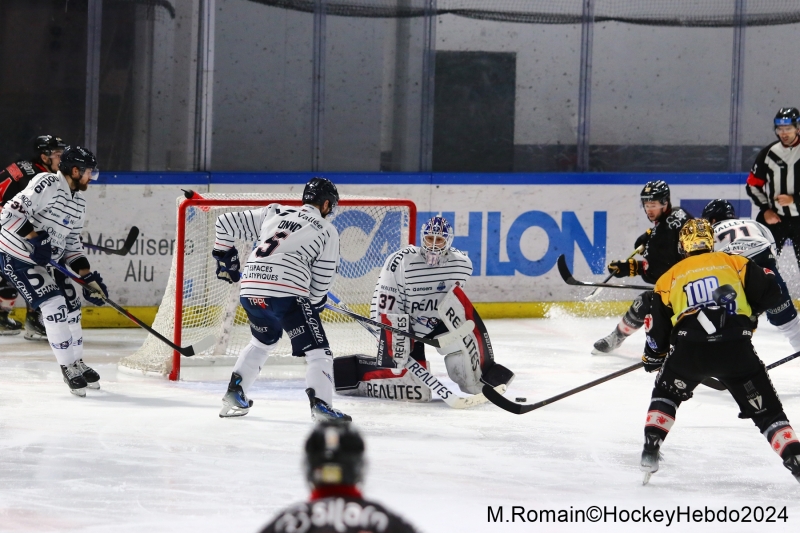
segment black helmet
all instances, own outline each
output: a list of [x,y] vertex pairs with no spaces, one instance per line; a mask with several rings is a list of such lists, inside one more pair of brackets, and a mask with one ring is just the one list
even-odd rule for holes
[[362,479],[364,461],[363,457],[365,446],[361,437],[351,425],[340,422],[327,421],[317,424],[307,440],[305,446],[305,464],[306,478],[313,486],[328,485],[357,485]]
[[670,191],[669,186],[664,180],[654,180],[646,183],[640,194],[641,202],[643,203],[649,201],[658,201],[666,205],[670,203]]
[[94,155],[88,150],[79,146],[68,146],[63,152],[59,166],[59,170],[66,175],[70,175],[73,167],[84,169],[90,168],[97,169],[97,161]]
[[784,125],[788,125],[797,126],[798,120],[800,117],[800,112],[797,108],[791,107],[786,107],[780,109],[777,113],[774,119],[774,126],[776,127]]
[[304,204],[312,204],[322,207],[325,200],[329,200],[331,211],[335,208],[339,200],[339,195],[335,185],[329,179],[318,177],[314,177],[305,186],[302,199]]
[[726,200],[722,199],[711,200],[704,208],[701,217],[701,218],[717,222],[730,219],[736,219],[736,214],[733,205]]
[[67,146],[61,138],[51,135],[43,135],[35,138],[33,142],[33,154],[37,157],[42,154],[49,156],[54,150],[64,150]]

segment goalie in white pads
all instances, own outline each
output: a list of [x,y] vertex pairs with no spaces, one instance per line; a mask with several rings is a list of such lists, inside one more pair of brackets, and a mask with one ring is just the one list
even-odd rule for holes
[[780,305],[766,311],[767,320],[781,331],[790,342],[795,351],[800,351],[800,319],[792,301],[789,291],[779,272],[776,262],[776,247],[774,238],[770,230],[755,220],[737,218],[733,205],[721,198],[710,202],[703,210],[702,217],[710,221],[713,225],[715,244],[715,250],[746,257],[762,267],[772,271],[780,287],[783,299]]
[[[371,318],[427,338],[436,338],[456,330],[468,320],[474,321],[474,329],[448,346],[440,348],[449,376],[464,393],[479,394],[485,381],[493,386],[508,385],[513,378],[513,372],[495,363],[491,345],[485,326],[462,290],[473,270],[471,261],[467,255],[451,246],[454,238],[453,228],[442,216],[430,218],[421,231],[421,246],[409,246],[389,256],[382,269],[371,303]],[[337,393],[416,402],[427,402],[432,400],[431,388],[404,367],[410,358],[427,368],[423,343],[381,329],[377,356],[355,355],[337,358],[333,365]]]
[[[303,194],[303,206],[299,208],[273,204],[258,209],[222,214],[216,221],[216,238],[212,254],[217,262],[217,277],[233,284],[241,280],[240,301],[248,317],[252,336],[250,342],[240,353],[232,374],[219,417],[246,416],[253,402],[246,395],[285,329],[290,338],[294,356],[306,358],[307,366],[306,381],[312,419],[350,421],[350,417],[332,407],[333,383],[333,359],[319,313],[323,308],[339,264],[339,237],[337,229],[326,219],[335,209],[339,199],[335,185],[325,178],[312,178],[305,187]],[[250,254],[242,272],[234,242],[236,238],[259,243]]]

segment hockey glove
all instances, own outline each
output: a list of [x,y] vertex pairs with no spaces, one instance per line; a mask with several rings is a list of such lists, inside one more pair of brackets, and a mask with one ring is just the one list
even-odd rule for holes
[[651,237],[652,229],[648,229],[648,230],[637,238],[635,242],[635,249],[637,249],[641,246],[646,245]]
[[83,296],[85,300],[97,306],[101,306],[105,304],[105,299],[108,295],[107,287],[103,282],[102,278],[98,272],[94,271],[81,277],[84,282],[89,285],[93,285],[95,288],[98,287],[102,290],[103,296],[99,295],[96,291],[89,287],[83,287]]
[[213,250],[212,255],[217,262],[216,274],[217,278],[225,281],[229,283],[235,283],[239,281],[241,277],[240,270],[241,266],[239,260],[238,252],[236,248],[232,247],[226,253],[219,250]]
[[33,245],[33,251],[31,254],[31,258],[38,266],[47,266],[52,257],[51,240],[49,234],[45,231],[40,230],[35,237],[28,240]]
[[642,357],[642,361],[644,364],[644,368],[646,372],[650,373],[659,370],[662,366],[666,358],[665,355],[667,354],[651,354],[646,350]]
[[312,305],[312,307],[319,313],[323,313],[321,312],[325,309],[325,305],[326,303],[328,298],[327,294],[318,302],[310,304]]
[[608,269],[609,273],[615,277],[619,278],[637,276],[644,272],[644,262],[633,259],[629,259],[624,261],[613,261],[609,264]]

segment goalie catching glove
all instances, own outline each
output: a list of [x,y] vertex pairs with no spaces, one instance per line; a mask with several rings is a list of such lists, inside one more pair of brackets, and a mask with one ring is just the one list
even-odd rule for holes
[[241,277],[240,269],[241,267],[237,248],[233,247],[226,252],[216,249],[212,251],[212,255],[217,262],[216,273],[217,278],[225,281],[229,283],[237,283]]
[[[83,296],[85,300],[97,306],[101,306],[105,305],[105,299],[108,295],[108,291],[107,287],[103,282],[102,278],[98,272],[94,271],[80,277],[88,286],[83,286]],[[98,287],[102,292],[102,297],[95,291]]]
[[646,262],[632,259],[621,261],[612,261],[607,268],[610,274],[617,278],[630,277],[641,275],[645,269]]

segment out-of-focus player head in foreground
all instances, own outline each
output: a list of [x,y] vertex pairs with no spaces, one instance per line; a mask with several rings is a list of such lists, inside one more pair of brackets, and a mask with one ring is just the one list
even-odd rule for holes
[[365,499],[362,495],[360,486],[365,472],[365,444],[358,432],[349,424],[333,422],[323,422],[316,425],[305,444],[304,470],[312,492],[309,501],[296,504],[280,512],[274,520],[263,529],[261,533],[279,533],[297,531],[308,533],[327,533],[335,531],[341,533],[415,533],[415,529],[401,518],[377,503]]

